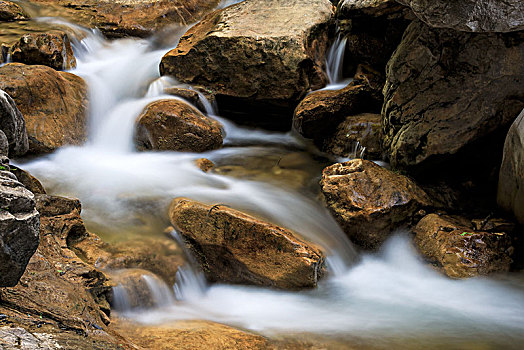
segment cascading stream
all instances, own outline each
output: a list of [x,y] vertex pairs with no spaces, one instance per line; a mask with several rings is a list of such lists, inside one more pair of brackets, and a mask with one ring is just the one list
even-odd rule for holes
[[149,102],[162,98],[175,98],[163,94],[163,87],[178,84],[173,80],[158,77],[158,63],[167,49],[155,49],[150,40],[126,39],[107,42],[95,33],[88,32],[74,45],[79,67],[73,72],[86,79],[90,90],[90,141],[83,147],[65,147],[51,154],[22,165],[41,180],[50,192],[78,197],[82,200],[86,222],[105,227],[115,226],[131,220],[129,203],[151,198],[163,211],[172,198],[183,196],[210,203],[223,203],[239,209],[254,212],[276,223],[292,229],[325,248],[331,273],[314,291],[285,292],[253,287],[219,285],[207,286],[192,269],[182,269],[176,287],[177,301],[147,313],[130,311],[124,314],[144,323],[159,323],[177,319],[208,319],[269,333],[302,332],[329,334],[344,337],[372,339],[378,344],[399,340],[406,342],[437,338],[444,344],[454,344],[458,340],[484,341],[488,344],[510,346],[524,340],[524,287],[522,275],[513,275],[505,279],[483,278],[455,281],[444,277],[421,262],[405,234],[392,238],[378,254],[366,254],[350,268],[356,257],[354,249],[334,220],[316,199],[287,188],[264,182],[243,180],[200,171],[193,163],[195,158],[205,157],[214,161],[260,153],[264,149],[287,151],[287,147],[300,148],[302,144],[290,134],[281,134],[241,128],[217,116],[211,105],[207,104],[207,114],[222,121],[227,134],[226,142],[230,147],[202,154],[174,152],[135,152],[132,143],[134,120]]

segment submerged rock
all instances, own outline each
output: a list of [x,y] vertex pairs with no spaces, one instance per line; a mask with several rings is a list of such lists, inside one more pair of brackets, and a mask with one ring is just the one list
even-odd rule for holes
[[1,164],[0,169],[0,287],[12,287],[16,285],[24,272],[29,261],[35,252],[39,244],[39,214],[35,207],[34,195],[20,183],[19,183],[14,175],[7,171],[5,166]]
[[222,114],[229,112],[241,113],[234,117],[241,122],[252,121],[256,118],[259,123],[289,126],[289,120],[284,114],[289,113],[307,92],[322,87],[326,81],[322,68],[328,43],[328,29],[333,22],[333,11],[331,3],[327,0],[249,0],[212,13],[188,31],[181,39],[177,47],[166,54],[161,61],[160,68],[161,74],[174,76],[177,80],[194,85],[204,86],[216,93],[216,99]]
[[11,157],[22,156],[28,151],[29,147],[27,132],[24,118],[11,97],[7,93],[0,89],[0,130],[4,133],[8,143],[8,152]]
[[242,284],[250,284],[287,289],[294,289],[315,287],[322,276],[324,264],[324,255],[317,247],[304,242],[289,230],[276,226],[222,205],[208,205],[185,199],[175,199],[172,203],[169,211],[172,224],[183,237],[201,265],[208,280]]
[[87,87],[83,79],[73,74],[65,72],[58,72],[51,68],[37,65],[8,64],[0,68],[0,88],[6,91],[13,99],[24,117],[29,138],[29,152],[34,153],[50,152],[59,147],[70,144],[75,145],[81,144],[86,140],[87,96]]
[[497,203],[503,208],[508,211],[513,212],[515,216],[520,223],[524,224],[524,108],[510,128],[505,140],[502,164],[499,175]]
[[5,21],[13,21],[29,19],[27,15],[19,5],[13,2],[9,1],[0,1],[0,22]]
[[451,0],[397,0],[398,2],[410,7],[419,18],[432,27],[447,28],[451,28],[457,30],[471,32],[501,32],[518,31],[524,29],[524,3],[520,0]]
[[76,68],[76,60],[68,35],[63,32],[51,32],[49,33],[31,33],[23,35],[10,49],[10,53],[12,61],[26,64],[39,65],[45,65],[57,70],[68,70]]
[[196,109],[183,101],[179,100],[160,100],[149,104],[137,120],[135,134],[135,144],[139,150],[169,150],[195,152],[201,152],[214,149],[221,147],[223,141],[220,124],[212,119],[208,118]]
[[497,231],[495,226],[492,232],[474,229],[470,221],[462,217],[432,214],[428,214],[413,228],[416,234],[415,241],[419,249],[426,258],[442,269],[444,273],[450,277],[457,278],[472,277],[489,273],[509,271],[510,265],[512,261],[510,257],[512,251],[511,240],[506,232]]
[[485,172],[488,155],[479,151],[479,146],[489,147],[498,155],[498,143],[481,140],[509,126],[524,106],[524,91],[521,86],[524,79],[524,32],[508,34],[482,34],[462,33],[447,29],[434,29],[417,20],[408,27],[401,43],[388,64],[386,84],[384,88],[385,101],[382,111],[385,152],[389,155],[391,164],[395,167],[430,173],[444,162],[454,161],[458,164],[472,164],[469,168],[465,165],[462,170],[455,169],[455,173],[472,170],[477,161]]
[[427,194],[411,180],[405,176],[394,173],[370,161],[356,159],[347,162],[334,164],[324,169],[320,183],[322,192],[329,210],[352,242],[365,249],[376,249],[383,243],[394,229],[410,222],[419,210],[434,206]]

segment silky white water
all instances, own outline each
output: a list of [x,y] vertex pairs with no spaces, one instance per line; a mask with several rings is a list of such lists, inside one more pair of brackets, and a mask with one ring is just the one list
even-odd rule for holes
[[[89,119],[90,127],[89,142],[81,147],[65,147],[51,154],[21,165],[41,180],[49,191],[55,194],[74,196],[82,200],[85,222],[103,227],[124,226],[133,220],[136,207],[144,203],[152,203],[163,218],[170,199],[181,196],[211,203],[219,203],[254,213],[298,232],[308,239],[321,245],[327,254],[330,274],[315,290],[299,292],[282,292],[260,288],[223,285],[206,285],[192,266],[180,270],[177,284],[171,292],[178,298],[169,306],[138,313],[129,312],[124,315],[145,323],[160,323],[178,319],[208,319],[272,334],[286,332],[305,332],[384,341],[389,338],[415,339],[436,337],[451,342],[463,340],[483,340],[506,347],[517,347],[524,339],[524,286],[521,275],[514,275],[505,279],[481,278],[458,281],[446,278],[425,265],[411,246],[406,233],[391,239],[380,253],[357,255],[351,244],[332,218],[312,195],[270,182],[250,181],[201,171],[192,163],[196,158],[205,157],[217,162],[240,156],[251,157],[269,152],[286,154],[293,151],[306,149],[304,143],[292,135],[245,129],[217,117],[224,125],[227,148],[201,154],[173,152],[135,152],[132,140],[135,119],[147,104],[157,99],[175,97],[163,95],[163,87],[177,84],[176,80],[159,79],[158,65],[167,48],[156,48],[148,40],[129,39],[107,42],[95,33],[90,33],[74,45],[79,67],[73,72],[85,78],[89,86],[90,108]],[[209,115],[217,114],[210,105],[206,107]]]

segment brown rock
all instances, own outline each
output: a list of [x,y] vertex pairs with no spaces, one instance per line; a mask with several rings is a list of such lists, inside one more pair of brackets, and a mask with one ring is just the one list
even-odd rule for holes
[[498,191],[497,201],[500,207],[508,211],[512,212],[520,223],[524,224],[524,108],[513,123],[506,137],[502,162],[499,174]]
[[323,140],[335,132],[336,127],[348,116],[358,114],[364,112],[370,112],[375,113],[379,112],[382,104],[382,96],[381,91],[383,84],[383,78],[379,73],[368,67],[360,66],[352,82],[346,87],[340,90],[323,90],[314,92],[310,94],[302,100],[295,110],[293,120],[293,126],[304,137],[313,139],[321,145]]
[[195,22],[205,14],[216,7],[218,0],[92,0],[36,0],[32,3],[38,3],[48,11],[54,10],[56,16],[64,17],[76,23],[89,27],[95,27],[101,30],[106,36],[111,37],[133,36],[146,37],[162,29],[174,24],[182,24],[186,25]]
[[171,75],[182,82],[206,87],[216,93],[217,102],[222,114],[228,111],[237,112],[244,111],[243,115],[236,115],[236,119],[243,121],[256,119],[269,124],[285,124],[289,127],[289,119],[283,120],[284,116],[275,116],[291,110],[307,92],[322,87],[326,81],[322,68],[328,43],[328,28],[332,23],[333,11],[330,1],[324,0],[250,0],[213,12],[192,28],[181,38],[179,45],[164,56],[160,65],[161,75]]
[[411,180],[404,176],[396,174],[367,160],[356,159],[347,162],[334,164],[324,169],[320,184],[327,206],[335,218],[352,242],[366,249],[376,249],[390,235],[391,231],[400,226],[409,223],[417,211],[421,209],[434,206],[427,194]]
[[418,21],[409,26],[400,45],[388,63],[386,84],[384,88],[383,124],[384,146],[393,166],[431,175],[435,168],[441,169],[444,163],[462,165],[462,170],[455,166],[453,176],[462,172],[485,172],[491,159],[487,152],[490,148],[498,164],[501,144],[496,140],[485,140],[496,132],[507,128],[524,106],[524,91],[521,86],[524,79],[524,32],[505,34],[482,34],[462,33],[451,30],[431,28]]
[[187,88],[175,87],[171,87],[164,89],[164,94],[166,94],[180,97],[187,101],[199,109],[202,113],[206,113],[205,107],[202,103],[199,96],[198,92],[195,90]]
[[10,170],[17,178],[19,182],[23,184],[25,188],[35,194],[46,194],[45,189],[39,180],[28,172],[18,167],[11,165]]
[[210,160],[206,158],[200,158],[196,160],[195,159],[195,164],[204,172],[208,172],[215,167],[215,164]]
[[18,42],[13,45],[10,51],[11,57],[13,62],[18,62],[26,64],[39,65],[45,65],[57,70],[69,70],[76,67],[76,61],[69,38],[65,32],[52,32],[50,33],[32,33],[23,35]]
[[457,30],[471,32],[501,32],[518,31],[524,29],[524,3],[520,0],[507,0],[503,1],[495,0],[470,0],[460,1],[438,0],[398,0],[398,2],[409,6],[419,18],[429,25],[434,27],[443,28],[451,28]]
[[290,231],[257,219],[236,210],[220,205],[211,206],[185,199],[175,199],[172,203],[169,211],[172,224],[182,236],[200,263],[208,279],[212,281],[220,281],[232,283],[251,284],[287,289],[314,287],[323,273],[324,257],[319,249],[300,240]]
[[65,72],[58,72],[46,66],[28,66],[21,64],[9,64],[0,68],[0,89],[4,90],[12,97],[25,119],[29,140],[30,152],[35,153],[49,152],[64,145],[71,144],[79,145],[86,140],[86,124],[87,88],[84,80],[73,74]]
[[206,117],[195,108],[180,100],[159,100],[148,105],[142,114],[138,117],[135,134],[135,143],[139,150],[173,150],[180,151],[201,152],[221,147],[223,140],[219,123]]
[[13,21],[29,19],[27,15],[19,5],[10,1],[0,1],[0,21]]
[[511,263],[510,254],[512,250],[510,237],[504,232],[497,232],[475,231],[472,226],[470,221],[461,217],[433,214],[429,214],[422,219],[413,230],[416,234],[415,241],[418,247],[427,259],[442,269],[444,273],[450,277],[457,278],[472,277],[491,273],[508,271]]
[[334,134],[323,141],[322,151],[341,157],[356,157],[370,159],[382,159],[381,138],[381,118],[380,114],[366,113],[346,117],[344,121],[338,125]]

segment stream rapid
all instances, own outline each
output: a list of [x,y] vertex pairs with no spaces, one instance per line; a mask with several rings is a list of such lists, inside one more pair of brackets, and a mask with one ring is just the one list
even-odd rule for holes
[[[41,180],[51,194],[79,197],[83,206],[82,215],[88,227],[107,241],[117,241],[151,235],[162,235],[163,228],[169,225],[166,213],[168,204],[173,198],[182,196],[212,204],[220,203],[252,213],[295,231],[323,247],[328,257],[329,275],[314,291],[286,292],[261,288],[220,284],[207,285],[194,264],[180,269],[175,286],[165,286],[159,281],[148,280],[148,284],[163,299],[155,309],[133,309],[120,306],[120,314],[145,324],[158,324],[184,319],[211,320],[260,332],[269,335],[306,333],[352,340],[382,346],[407,344],[425,346],[467,347],[472,344],[518,349],[524,341],[524,284],[522,274],[458,280],[448,279],[423,263],[411,243],[407,233],[399,231],[376,253],[359,254],[317,198],[320,169],[330,161],[313,151],[305,141],[290,133],[278,133],[240,127],[222,118],[211,104],[206,103],[206,115],[223,123],[226,136],[224,148],[201,154],[177,152],[136,152],[133,143],[133,131],[135,120],[147,104],[155,100],[177,98],[163,93],[165,87],[179,85],[175,79],[159,77],[158,67],[161,57],[176,44],[187,26],[173,31],[166,46],[156,44],[167,40],[124,39],[107,41],[98,32],[68,25],[77,36],[73,43],[78,66],[72,72],[84,78],[89,86],[89,140],[85,145],[64,147],[51,154],[18,163]],[[245,175],[231,176],[218,172],[205,174],[193,162],[202,156],[221,166],[249,169],[251,163],[263,165]],[[340,57],[329,57],[334,63],[334,71],[340,71]],[[343,50],[331,50],[331,55],[340,55]],[[340,83],[340,79],[333,77],[332,84]],[[278,162],[288,159],[288,167]],[[136,220],[145,215],[149,220]]]

